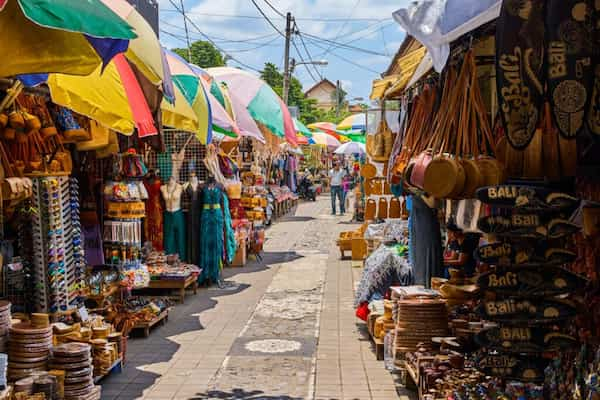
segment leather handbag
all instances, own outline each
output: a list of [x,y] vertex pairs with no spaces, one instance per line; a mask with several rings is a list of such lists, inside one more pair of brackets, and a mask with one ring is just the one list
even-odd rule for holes
[[388,203],[386,198],[385,197],[381,197],[378,203],[377,218],[381,220],[384,220],[388,218]]
[[374,199],[369,198],[366,203],[364,217],[365,221],[371,221],[375,220],[376,215],[377,211],[377,204]]
[[398,219],[401,217],[401,207],[400,200],[396,197],[392,197],[389,203],[389,209],[388,216],[389,218]]

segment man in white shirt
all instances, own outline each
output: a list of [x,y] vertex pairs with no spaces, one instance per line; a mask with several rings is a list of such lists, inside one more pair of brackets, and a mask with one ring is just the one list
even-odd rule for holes
[[339,200],[340,206],[340,215],[344,215],[345,211],[344,196],[342,184],[346,173],[344,169],[340,167],[339,163],[334,164],[334,168],[329,171],[330,185],[331,189],[331,193],[332,215],[336,215],[336,195]]

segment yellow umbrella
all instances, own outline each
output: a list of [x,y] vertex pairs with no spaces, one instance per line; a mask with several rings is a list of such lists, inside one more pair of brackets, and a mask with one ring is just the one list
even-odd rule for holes
[[174,105],[163,99],[161,104],[162,116],[162,121],[164,125],[188,132],[192,132],[197,133],[200,129],[199,122],[196,113],[189,104],[181,91],[176,87],[174,88],[175,96],[175,103]]
[[[122,55],[117,55],[106,67],[103,72],[99,66],[90,76],[80,76],[60,74],[50,74],[47,83],[50,90],[52,101],[98,121],[103,125],[118,132],[129,135],[137,128],[140,137],[151,135],[159,133],[156,128],[148,105],[142,93],[140,86],[127,62]],[[176,118],[170,115],[171,120]]]

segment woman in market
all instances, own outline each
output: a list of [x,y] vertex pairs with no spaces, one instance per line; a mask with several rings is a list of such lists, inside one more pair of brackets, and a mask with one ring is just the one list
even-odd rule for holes
[[474,274],[476,262],[474,257],[474,253],[478,246],[479,242],[479,235],[469,233],[465,233],[451,221],[447,226],[447,244],[444,253],[445,278],[449,278],[451,269],[459,270],[464,276],[469,277]]

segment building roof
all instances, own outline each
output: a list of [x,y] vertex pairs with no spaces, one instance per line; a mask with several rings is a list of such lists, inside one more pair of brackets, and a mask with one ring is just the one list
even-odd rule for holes
[[308,96],[310,92],[314,90],[323,85],[327,85],[335,89],[337,86],[329,80],[325,78],[326,79],[323,79],[319,82],[312,86],[312,87],[305,91],[305,96]]

